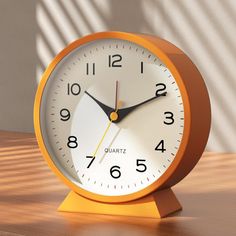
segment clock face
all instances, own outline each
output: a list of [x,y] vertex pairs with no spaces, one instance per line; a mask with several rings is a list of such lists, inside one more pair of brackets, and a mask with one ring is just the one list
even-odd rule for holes
[[59,62],[49,77],[43,91],[40,112],[40,124],[45,146],[54,164],[64,176],[80,188],[95,194],[106,196],[120,196],[134,193],[146,188],[158,180],[168,169],[175,158],[182,139],[184,126],[184,110],[181,92],[175,79],[163,62],[148,50],[134,43],[119,39],[99,39],[74,49]]

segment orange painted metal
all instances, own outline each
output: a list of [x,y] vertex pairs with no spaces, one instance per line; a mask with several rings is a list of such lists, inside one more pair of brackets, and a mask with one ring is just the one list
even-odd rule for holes
[[73,191],[69,193],[58,209],[59,211],[72,212],[104,214],[114,215],[131,216],[140,217],[161,218],[165,217],[174,212],[181,210],[182,208],[180,204],[172,190],[169,187],[168,189],[160,190],[143,198],[123,203],[111,203],[97,202],[83,197]]
[[[155,191],[168,188],[176,184],[189,173],[199,160],[203,152],[208,139],[211,121],[211,117],[210,102],[206,86],[197,68],[185,53],[169,42],[158,37],[142,34],[119,32],[99,32],[79,39],[72,43],[56,56],[45,72],[39,85],[35,99],[34,110],[34,121],[36,136],[43,155],[49,166],[62,181],[70,187],[73,191],[86,198],[97,201],[109,203],[118,203],[132,201],[141,198],[150,194],[155,194]],[[184,108],[184,126],[183,137],[178,151],[175,158],[166,172],[157,180],[154,183],[140,191],[131,194],[119,196],[105,196],[92,193],[83,189],[76,185],[66,178],[54,164],[46,148],[42,135],[40,124],[40,107],[44,88],[50,75],[59,62],[67,55],[75,49],[80,46],[98,39],[107,39],[112,38],[126,40],[135,43],[147,49],[158,57],[168,68],[176,80],[182,96]]]

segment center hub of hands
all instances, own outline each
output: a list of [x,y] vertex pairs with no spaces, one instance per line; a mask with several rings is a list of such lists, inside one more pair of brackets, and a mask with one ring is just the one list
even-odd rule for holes
[[115,112],[111,112],[110,115],[111,122],[112,121],[116,121],[118,118],[118,113],[114,111]]

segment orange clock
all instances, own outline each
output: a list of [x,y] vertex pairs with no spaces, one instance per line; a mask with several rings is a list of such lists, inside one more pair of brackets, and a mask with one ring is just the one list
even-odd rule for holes
[[72,190],[58,209],[62,211],[153,217],[159,218],[181,209],[181,205],[170,188],[185,177],[194,167],[203,153],[208,138],[211,118],[209,96],[203,80],[197,68],[185,53],[169,42],[158,37],[149,35],[120,32],[102,32],[86,36],[72,43],[56,56],[46,70],[39,85],[36,96],[34,110],[34,118],[35,130],[40,149],[49,166],[55,174]]

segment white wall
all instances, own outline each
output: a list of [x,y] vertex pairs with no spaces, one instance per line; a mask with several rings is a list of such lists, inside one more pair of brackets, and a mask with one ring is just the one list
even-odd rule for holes
[[[207,149],[217,151],[236,152],[236,146],[236,76],[236,45],[235,41],[236,29],[236,1],[232,0],[125,0],[42,0],[38,2],[34,1],[0,0],[0,27],[6,35],[1,39],[0,69],[4,77],[0,79],[0,109],[9,112],[0,118],[0,129],[9,129],[33,131],[31,118],[33,90],[35,80],[32,70],[35,58],[34,45],[30,43],[36,32],[29,27],[34,27],[35,23],[25,12],[30,9],[32,4],[36,4],[37,33],[36,47],[38,60],[37,65],[37,77],[38,81],[46,66],[59,51],[69,43],[79,37],[93,32],[109,30],[116,30],[149,33],[158,35],[174,43],[188,54],[198,67],[206,81],[211,96],[213,122],[211,133]],[[7,58],[7,62],[3,62],[8,52],[1,42],[12,43],[11,53]],[[2,9],[3,2],[14,2],[14,9]],[[16,20],[22,23],[12,24],[11,18],[13,14],[19,16]],[[25,122],[16,123],[14,117],[18,117]],[[11,69],[12,60],[16,66],[16,70]],[[14,115],[11,114],[11,106],[14,106]],[[15,26],[21,24],[22,32]],[[29,70],[20,70],[27,67],[31,65]],[[10,36],[15,32],[15,39]],[[14,47],[18,50],[15,56]],[[11,85],[17,83],[13,89]],[[12,90],[14,97],[10,96]],[[6,26],[11,24],[11,29]],[[5,106],[8,101],[8,107]],[[26,39],[27,43],[23,43]],[[23,106],[25,110],[22,112]]]
[[33,131],[33,125],[32,118],[34,96],[37,84],[35,80],[35,70],[37,61],[36,56],[36,49],[35,37],[37,26],[35,16],[35,9],[36,1],[23,0],[19,1],[15,0],[0,0],[0,130],[7,130],[31,132]]

